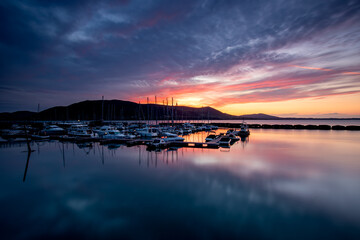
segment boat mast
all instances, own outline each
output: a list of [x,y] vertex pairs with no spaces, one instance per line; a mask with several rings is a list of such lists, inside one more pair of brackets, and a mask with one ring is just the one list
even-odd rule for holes
[[150,123],[150,117],[149,104],[149,97],[147,97],[147,108],[148,122],[147,124],[149,125]]
[[156,109],[155,107],[155,112],[156,126],[158,123],[158,119],[157,112],[158,112],[157,109],[158,111],[157,104],[157,98],[155,94],[155,105]]
[[172,128],[174,125],[174,109],[173,100],[173,96],[172,99],[172,109],[171,114],[172,114],[171,118],[172,122]]
[[103,122],[104,118],[103,117],[104,109],[103,111],[104,107],[104,96],[102,96],[102,109],[101,118],[101,122]]

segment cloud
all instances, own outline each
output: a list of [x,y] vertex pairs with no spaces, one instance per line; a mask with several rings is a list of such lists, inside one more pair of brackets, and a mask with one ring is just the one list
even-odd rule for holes
[[[352,83],[355,88],[359,86],[360,52],[359,14],[360,4],[355,1],[280,1],[197,1],[139,1],[50,1],[31,0],[22,2],[4,1],[0,3],[1,36],[0,41],[0,87],[37,92],[39,100],[46,98],[38,89],[43,89],[52,93],[58,105],[77,100],[81,95],[84,99],[104,95],[113,98],[137,100],[145,95],[172,96],[182,99],[196,93],[206,106],[214,102],[213,95],[241,102],[246,94],[254,94],[248,101],[257,101],[255,94],[268,101],[280,101],[289,97],[308,97],[310,90],[304,94],[304,88],[318,87],[317,92],[336,81],[339,88]],[[14,93],[0,89],[1,95],[12,103],[9,109],[2,105],[3,110],[21,110],[30,103],[16,99]]]

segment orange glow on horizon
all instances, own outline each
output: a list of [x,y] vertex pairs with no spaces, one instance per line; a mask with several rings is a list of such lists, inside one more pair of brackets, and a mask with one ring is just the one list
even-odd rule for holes
[[[360,103],[360,92],[356,92],[351,94],[341,94],[317,97],[301,98],[297,99],[260,102],[252,101],[254,102],[236,102],[231,99],[224,99],[223,105],[219,106],[215,104],[211,104],[212,99],[208,99],[197,93],[192,94],[192,96],[186,95],[174,95],[174,106],[186,106],[198,108],[209,106],[228,114],[235,115],[251,114],[262,113],[277,116],[291,116],[295,117],[300,116],[307,116],[314,117],[331,113],[340,115],[338,117],[360,117],[360,106],[353,103]],[[171,97],[157,97],[157,104],[161,105],[164,103],[166,106],[168,99],[168,106],[172,104]],[[154,104],[155,102],[154,97],[149,98],[149,103]],[[146,98],[142,98],[141,104],[146,104]]]
[[[357,78],[360,72],[342,71],[335,69],[322,68],[294,65],[270,65],[250,74],[244,73],[241,78],[235,70],[235,74],[200,75],[187,78],[180,78],[178,74],[168,74],[159,80],[152,90],[141,89],[141,95],[134,98],[130,96],[131,101],[146,103],[146,96],[153,96],[149,102],[154,103],[154,95],[157,95],[157,104],[167,104],[166,98],[168,98],[168,105],[171,105],[171,97],[175,98],[173,105],[194,107],[199,108],[209,106],[229,114],[236,115],[262,113],[278,116],[283,115],[314,115],[335,114],[360,117],[360,86]],[[318,72],[302,74],[291,74],[293,67],[297,68],[322,71],[324,75]],[[152,92],[156,89],[156,94]]]

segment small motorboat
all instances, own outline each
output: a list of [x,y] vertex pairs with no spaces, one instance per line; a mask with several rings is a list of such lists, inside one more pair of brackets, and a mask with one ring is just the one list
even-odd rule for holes
[[177,142],[178,141],[183,142],[185,139],[181,137],[167,137],[162,139],[166,142]]
[[206,143],[207,142],[212,141],[213,140],[217,138],[218,137],[214,134],[211,134],[209,135],[205,138]]
[[48,136],[55,135],[61,135],[65,133],[65,130],[64,129],[59,127],[56,125],[49,125],[47,126],[42,130],[40,132],[41,135],[50,135]]
[[250,135],[250,133],[248,125],[244,122],[241,124],[240,130],[238,131],[238,135],[241,137],[246,137]]
[[112,129],[110,130],[109,130],[102,135],[102,138],[105,139],[122,139],[126,138],[126,135],[119,132],[121,131],[113,129]]
[[219,143],[219,145],[229,146],[231,142],[231,138],[228,136],[225,136],[221,137],[221,138],[218,143]]

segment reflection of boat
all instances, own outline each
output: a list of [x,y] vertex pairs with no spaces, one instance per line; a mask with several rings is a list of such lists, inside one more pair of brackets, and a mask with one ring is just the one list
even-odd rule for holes
[[46,140],[50,138],[49,136],[37,135],[31,135],[31,139],[36,140]]
[[167,150],[168,152],[171,151],[176,151],[182,147],[178,147],[172,146],[173,147],[169,147]]
[[108,144],[107,147],[108,145],[108,149],[116,149],[122,146],[119,144]]
[[250,133],[248,125],[247,125],[244,121],[241,125],[240,129],[238,133],[239,136],[241,137],[245,137],[250,135]]
[[84,142],[82,143],[77,143],[77,145],[80,149],[85,148],[91,148],[92,147],[92,143],[90,142]]
[[246,142],[248,141],[248,137],[240,137],[241,141],[243,142],[247,141]]
[[166,145],[166,141],[165,143],[164,139],[160,138],[156,138],[158,139],[155,139],[147,145],[150,147],[157,148],[164,147]]

